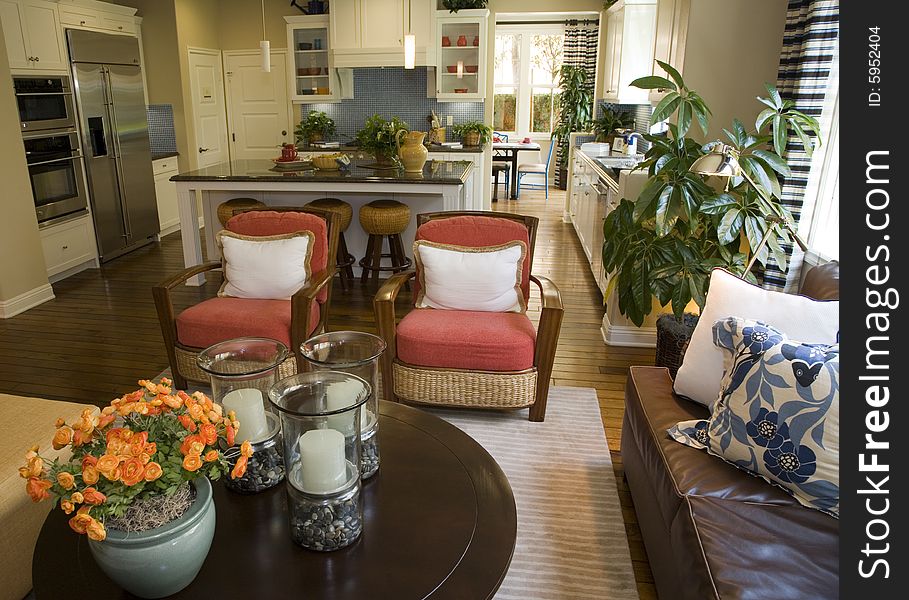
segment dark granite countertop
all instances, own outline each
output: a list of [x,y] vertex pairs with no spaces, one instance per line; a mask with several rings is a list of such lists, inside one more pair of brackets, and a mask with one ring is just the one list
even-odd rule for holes
[[[357,146],[341,144],[340,148],[335,149],[304,146],[297,147],[301,153],[313,152],[334,152],[357,153],[364,152]],[[427,151],[432,152],[457,153],[482,153],[484,150],[484,146],[468,146],[458,149],[451,149],[436,145],[426,145]]]
[[374,169],[366,166],[376,164],[373,159],[354,159],[348,170],[332,171],[314,169],[308,166],[302,170],[277,170],[269,160],[239,160],[217,164],[209,167],[172,176],[171,181],[231,181],[246,182],[253,181],[278,182],[299,181],[304,182],[347,183],[362,183],[367,182],[386,183],[439,184],[455,184],[460,185],[466,182],[473,168],[472,161],[427,161],[421,173],[413,174],[397,169]]
[[151,152],[151,158],[153,161],[168,158],[175,157],[179,156],[179,152],[174,151],[170,152]]

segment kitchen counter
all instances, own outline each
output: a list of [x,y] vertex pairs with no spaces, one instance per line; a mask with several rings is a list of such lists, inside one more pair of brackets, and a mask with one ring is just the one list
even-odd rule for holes
[[605,184],[615,191],[618,191],[619,170],[632,169],[645,159],[643,154],[638,154],[631,156],[622,154],[598,155],[589,154],[581,150],[577,150],[576,155],[586,161],[600,177]]
[[152,152],[151,157],[152,161],[179,156],[179,153],[175,151],[170,151],[168,152]]
[[376,164],[374,159],[353,159],[349,169],[335,170],[321,170],[308,167],[302,170],[285,170],[277,169],[270,160],[239,160],[222,163],[173,176],[171,180],[177,182],[206,181],[241,182],[285,182],[294,181],[330,183],[376,183],[461,185],[467,181],[473,170],[473,163],[469,161],[426,161],[422,173],[408,173],[398,169],[376,169],[369,166]]
[[[298,151],[302,153],[319,152],[327,152],[362,153],[367,154],[359,146],[342,144],[338,149],[312,147],[308,146],[298,147]],[[484,152],[485,146],[465,146],[459,149],[454,149],[432,144],[431,145],[423,144],[429,152],[460,153],[474,154]]]

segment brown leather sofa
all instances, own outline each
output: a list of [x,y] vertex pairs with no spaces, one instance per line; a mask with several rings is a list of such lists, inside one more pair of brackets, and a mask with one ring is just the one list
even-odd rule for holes
[[[626,389],[621,454],[635,509],[660,598],[686,600],[733,599],[776,600],[829,600],[838,598],[839,527],[836,518],[802,506],[783,491],[702,451],[679,444],[668,437],[666,430],[679,421],[710,416],[703,406],[674,395],[668,369],[655,367],[632,367]],[[802,294],[818,299],[838,299],[838,264],[833,263],[811,270],[802,286]]]

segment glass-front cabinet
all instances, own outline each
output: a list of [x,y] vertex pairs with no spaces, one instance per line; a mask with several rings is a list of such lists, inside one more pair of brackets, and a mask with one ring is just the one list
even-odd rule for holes
[[284,17],[287,24],[288,50],[288,79],[292,102],[302,103],[317,102],[337,99],[337,77],[332,60],[329,30],[329,15]]
[[489,10],[461,10],[453,14],[446,11],[437,11],[436,36],[436,99],[442,101],[481,100],[485,98],[486,86],[487,27]]

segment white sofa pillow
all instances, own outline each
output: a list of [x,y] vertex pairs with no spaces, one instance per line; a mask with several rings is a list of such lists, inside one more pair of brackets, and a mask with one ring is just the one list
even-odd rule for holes
[[713,344],[712,328],[715,322],[734,315],[768,324],[779,330],[784,331],[794,339],[807,339],[820,344],[837,344],[839,329],[839,301],[818,301],[805,297],[763,289],[745,281],[727,271],[717,268],[712,271],[706,304],[694,331],[674,383],[674,391],[679,395],[709,407],[718,399],[723,374],[724,351]]
[[224,276],[224,282],[217,295],[241,298],[268,299],[288,299],[305,285],[310,275],[310,263],[315,235],[309,231],[270,236],[247,236],[223,230],[217,234],[217,243],[221,250]]
[[527,251],[524,241],[516,241],[501,245],[485,247],[465,247],[418,240],[413,245],[414,255],[420,275],[420,289],[415,306],[421,308],[492,312],[524,312],[526,307],[521,288],[522,270]]

